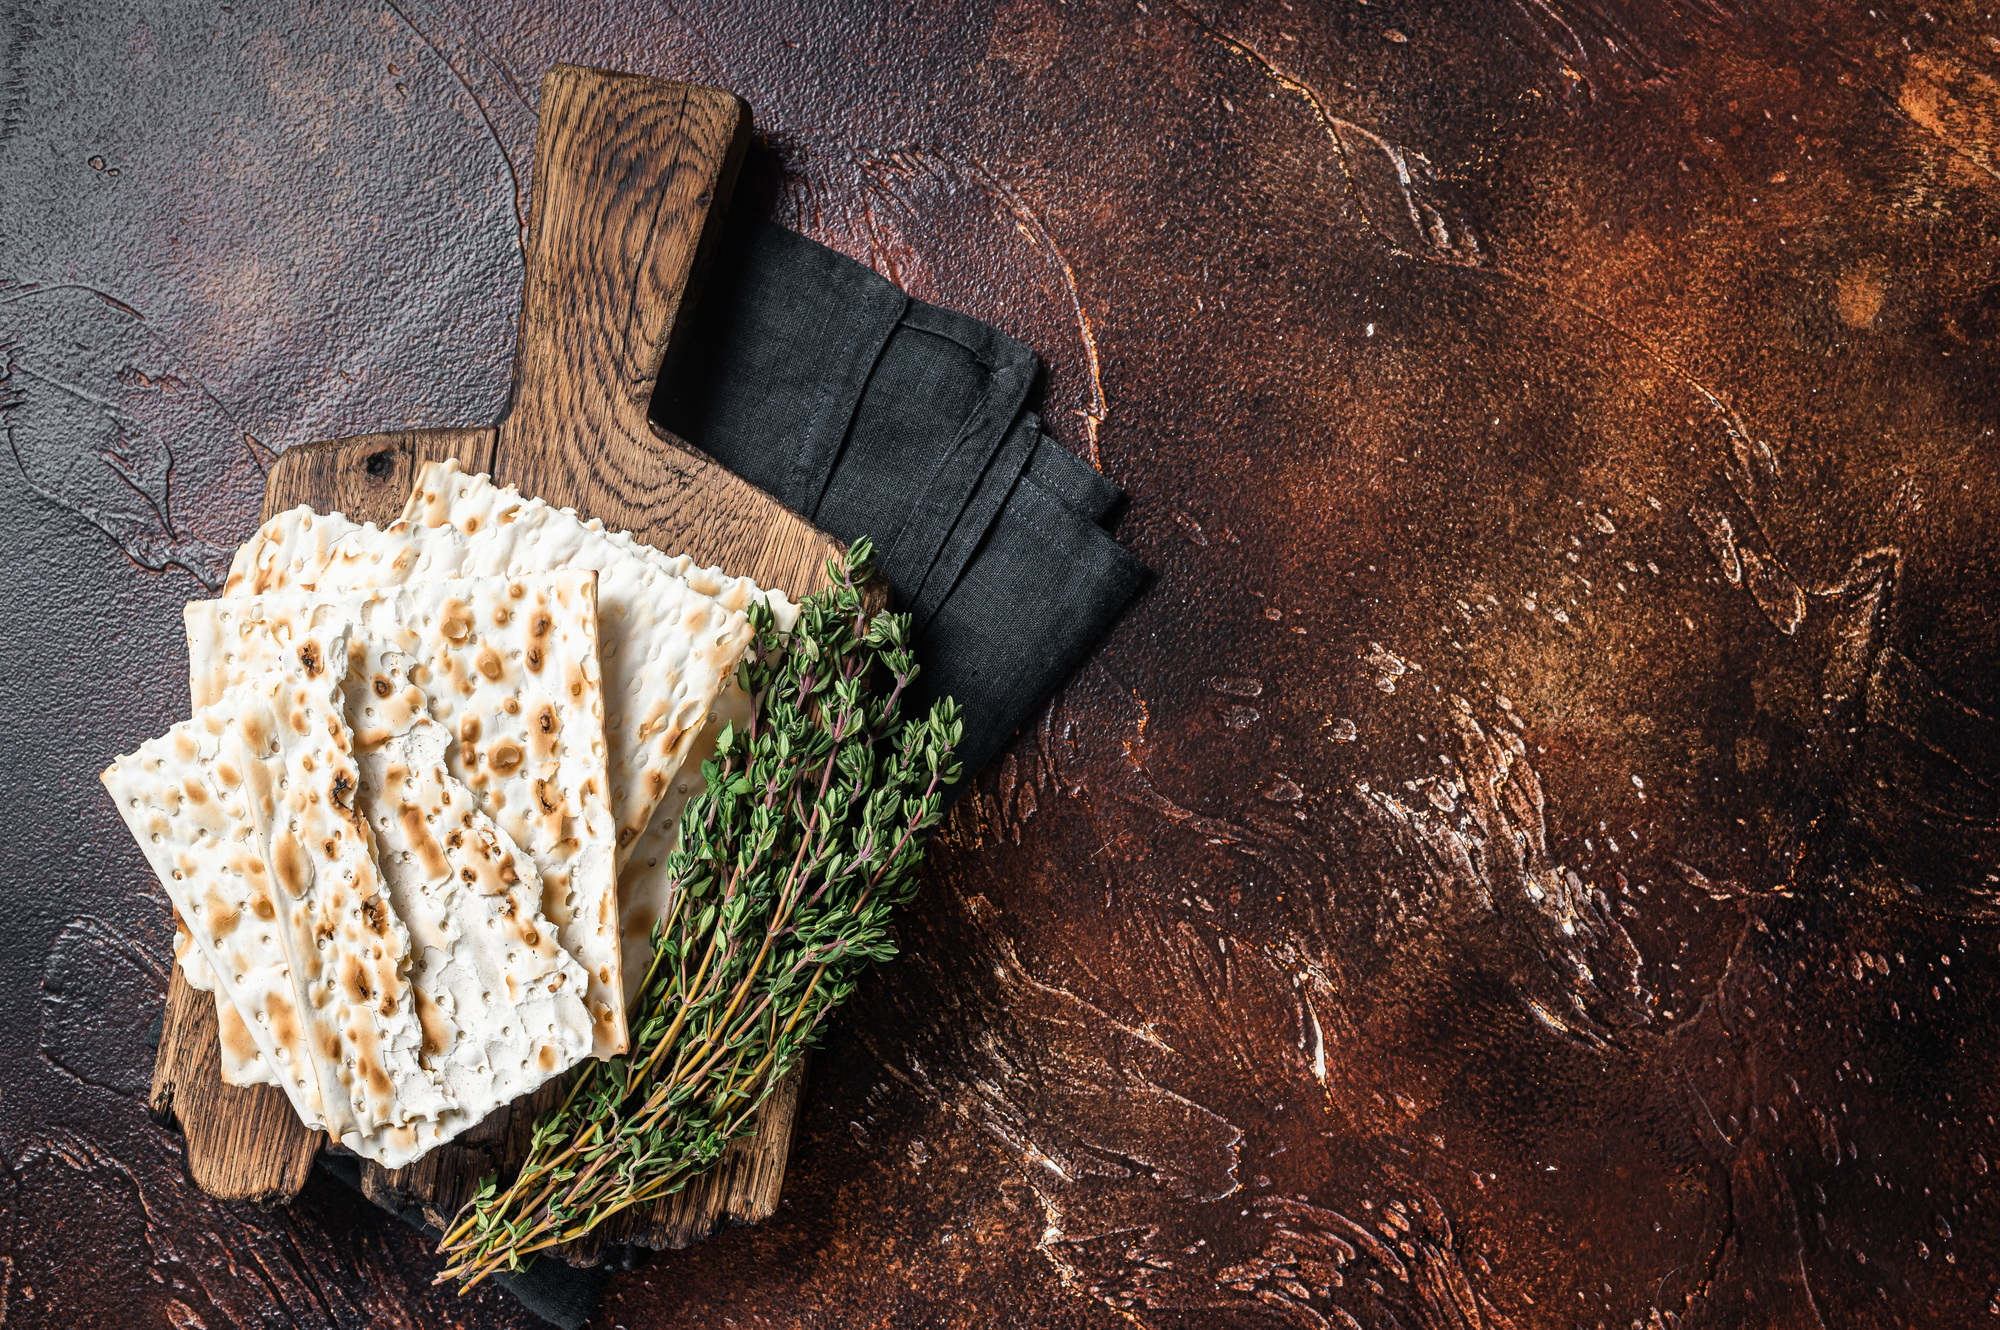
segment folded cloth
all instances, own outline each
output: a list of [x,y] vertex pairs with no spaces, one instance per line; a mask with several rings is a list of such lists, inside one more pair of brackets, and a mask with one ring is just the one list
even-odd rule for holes
[[1050,437],[1035,407],[1042,369],[1033,351],[989,325],[909,297],[865,266],[777,225],[756,222],[726,238],[682,342],[690,350],[662,378],[652,406],[657,421],[844,541],[871,535],[896,608],[912,613],[923,674],[911,700],[918,707],[949,694],[961,703],[967,728],[960,755],[971,773],[987,764],[1086,655],[1150,576],[1102,527],[1122,496],[1114,484]]
[[[577,1268],[555,1258],[537,1260],[520,1273],[496,1273],[492,1280],[540,1318],[562,1330],[583,1330],[593,1313],[611,1273],[609,1267]],[[323,1149],[317,1160],[320,1170],[356,1192],[363,1192],[360,1158],[344,1150]],[[413,1206],[389,1212],[434,1243],[442,1237],[441,1231],[427,1221],[418,1207]]]

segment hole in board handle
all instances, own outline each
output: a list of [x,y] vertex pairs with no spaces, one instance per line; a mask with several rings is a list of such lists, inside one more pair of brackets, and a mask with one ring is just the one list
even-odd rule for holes
[[371,479],[384,479],[390,475],[394,467],[394,449],[386,449],[370,455],[365,459],[365,471]]

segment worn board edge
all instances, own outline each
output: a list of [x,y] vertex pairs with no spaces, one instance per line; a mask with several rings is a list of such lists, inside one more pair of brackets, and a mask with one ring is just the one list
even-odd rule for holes
[[303,1187],[325,1134],[305,1128],[281,1089],[267,1084],[239,1089],[222,1083],[215,995],[191,987],[177,964],[171,970],[149,1107],[156,1122],[180,1125],[189,1177],[201,1190],[217,1199],[272,1204],[290,1201]]

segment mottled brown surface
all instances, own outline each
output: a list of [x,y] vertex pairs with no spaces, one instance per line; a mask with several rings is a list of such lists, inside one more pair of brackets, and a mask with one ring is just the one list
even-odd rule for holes
[[558,58],[694,79],[741,92],[783,166],[780,216],[933,298],[996,320],[1049,357],[1057,427],[1135,495],[1122,532],[1161,580],[964,810],[886,969],[818,1057],[780,1214],[618,1278],[600,1325],[1505,1326],[1982,1325],[1998,1289],[1992,1012],[2000,986],[1995,387],[2000,348],[2000,29],[1975,9],[1528,0],[1457,5],[1024,2],[979,9],[449,5],[99,8],[13,2],[0,31],[0,327],[14,484],[3,489],[7,775],[0,1112],[10,1324],[526,1325],[503,1298],[426,1292],[420,1245],[322,1182],[279,1213],[205,1202],[141,1106],[169,944],[165,902],[94,787],[102,761],[162,729],[185,703],[176,610],[250,529],[272,451],[307,438],[497,418],[508,373],[536,80]]

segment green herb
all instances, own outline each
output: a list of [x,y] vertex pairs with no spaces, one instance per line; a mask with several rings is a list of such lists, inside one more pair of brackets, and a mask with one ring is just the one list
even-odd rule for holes
[[872,549],[865,539],[827,567],[834,585],[804,602],[794,632],[782,642],[766,606],[752,609],[756,638],[744,667],[757,707],[746,731],[725,729],[705,770],[706,787],[682,812],[679,846],[670,857],[671,905],[654,932],[655,955],[631,1014],[631,1050],[583,1071],[563,1104],[537,1121],[527,1160],[509,1188],[488,1179],[444,1237],[445,1279],[469,1287],[497,1270],[519,1270],[535,1253],[582,1236],[615,1214],[677,1191],[715,1163],[729,1142],[754,1130],[757,1110],[820,1032],[868,962],[893,957],[890,914],[910,897],[928,833],[941,817],[944,790],[961,774],[952,753],[963,732],[956,705],[946,698],[921,719],[904,719],[901,701],[918,671],[908,644],[908,616],[867,612],[861,591]]

